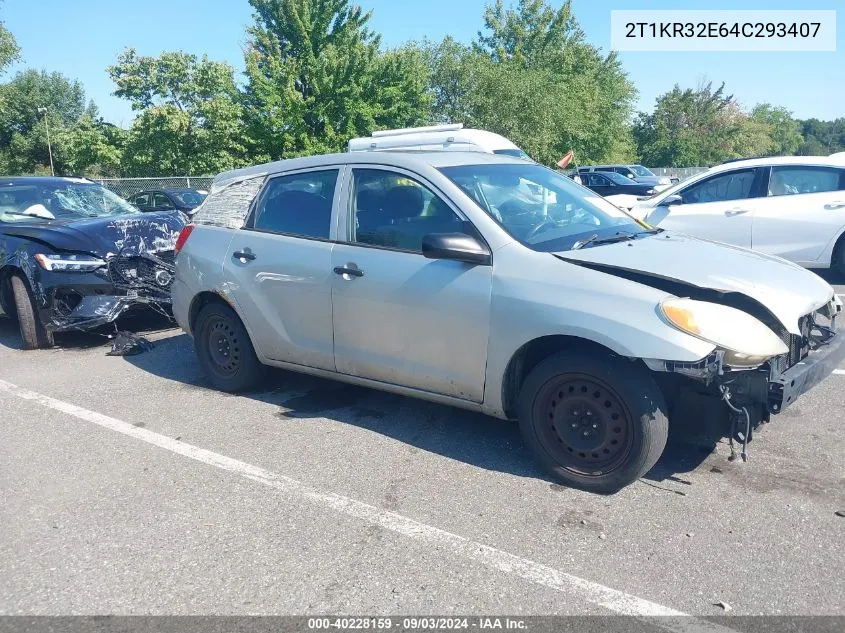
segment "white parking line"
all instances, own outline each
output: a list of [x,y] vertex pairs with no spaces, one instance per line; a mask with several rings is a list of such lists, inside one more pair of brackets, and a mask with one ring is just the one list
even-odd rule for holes
[[838,375],[845,375],[845,370],[841,369],[836,369],[831,373]]
[[652,622],[665,630],[680,633],[725,633],[733,630],[650,601],[605,586],[412,519],[338,494],[318,491],[295,479],[192,445],[99,413],[0,380],[0,391],[111,430],[205,464],[231,472],[294,496],[303,498],[322,506],[427,544],[435,548],[444,549],[487,567],[566,594],[622,615],[641,616],[664,616]]

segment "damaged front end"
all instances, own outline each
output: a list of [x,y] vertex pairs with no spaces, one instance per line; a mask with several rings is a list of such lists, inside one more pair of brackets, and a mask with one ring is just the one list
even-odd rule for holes
[[101,267],[88,273],[45,272],[41,274],[40,285],[44,298],[41,317],[46,328],[55,332],[82,329],[91,329],[113,322],[126,311],[145,305],[170,318],[170,287],[175,275],[173,250],[165,251],[110,255],[105,258]]
[[792,334],[780,324],[768,323],[788,349],[786,353],[770,358],[754,367],[738,367],[730,364],[725,350],[717,349],[707,357],[697,362],[685,363],[646,359],[647,366],[654,372],[670,400],[675,402],[685,398],[704,397],[721,405],[731,444],[731,460],[736,458],[734,442],[740,442],[742,446],[740,457],[747,461],[747,448],[755,429],[793,404],[799,397],[830,375],[845,358],[845,330],[839,329],[837,322],[842,312],[842,303],[834,296],[829,303],[799,319],[800,334]]

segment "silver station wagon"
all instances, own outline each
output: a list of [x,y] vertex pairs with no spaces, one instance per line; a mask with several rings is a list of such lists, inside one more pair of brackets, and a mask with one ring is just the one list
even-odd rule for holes
[[525,440],[546,470],[568,485],[602,493],[617,491],[649,471],[664,451],[669,425],[689,398],[703,398],[711,403],[725,436],[743,443],[742,457],[753,429],[784,409],[830,373],[845,356],[845,346],[835,324],[842,307],[831,286],[815,275],[782,259],[649,227],[557,172],[519,158],[481,153],[408,151],[335,154],[282,161],[217,175],[208,196],[177,241],[176,276],[172,289],[174,314],[181,327],[193,337],[198,361],[214,388],[234,392],[256,387],[268,365],[318,375],[480,411],[499,418],[518,420]]

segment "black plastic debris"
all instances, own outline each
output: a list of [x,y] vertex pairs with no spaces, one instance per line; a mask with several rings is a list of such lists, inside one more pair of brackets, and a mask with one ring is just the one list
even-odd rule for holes
[[153,349],[154,345],[151,341],[134,333],[125,331],[118,331],[113,340],[111,350],[105,355],[110,356],[127,356],[139,354],[149,350]]

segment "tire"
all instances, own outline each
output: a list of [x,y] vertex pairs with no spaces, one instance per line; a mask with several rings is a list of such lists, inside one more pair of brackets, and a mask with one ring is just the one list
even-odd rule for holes
[[841,275],[845,275],[845,237],[842,237],[834,248],[831,263],[831,268]]
[[665,447],[668,435],[668,421],[664,399],[657,385],[645,368],[621,358],[562,352],[553,355],[538,364],[525,379],[518,398],[518,418],[523,438],[541,465],[560,481],[572,487],[603,494],[616,492],[640,478],[657,462]]
[[10,276],[9,280],[22,342],[22,349],[29,350],[49,348],[54,347],[54,341],[52,333],[48,332],[38,316],[34,297],[25,278],[19,272]]
[[230,393],[246,391],[260,384],[266,373],[266,368],[258,359],[248,334],[240,319],[232,309],[222,303],[214,302],[203,307],[196,318],[193,329],[195,351],[202,369],[207,378],[216,389]]

